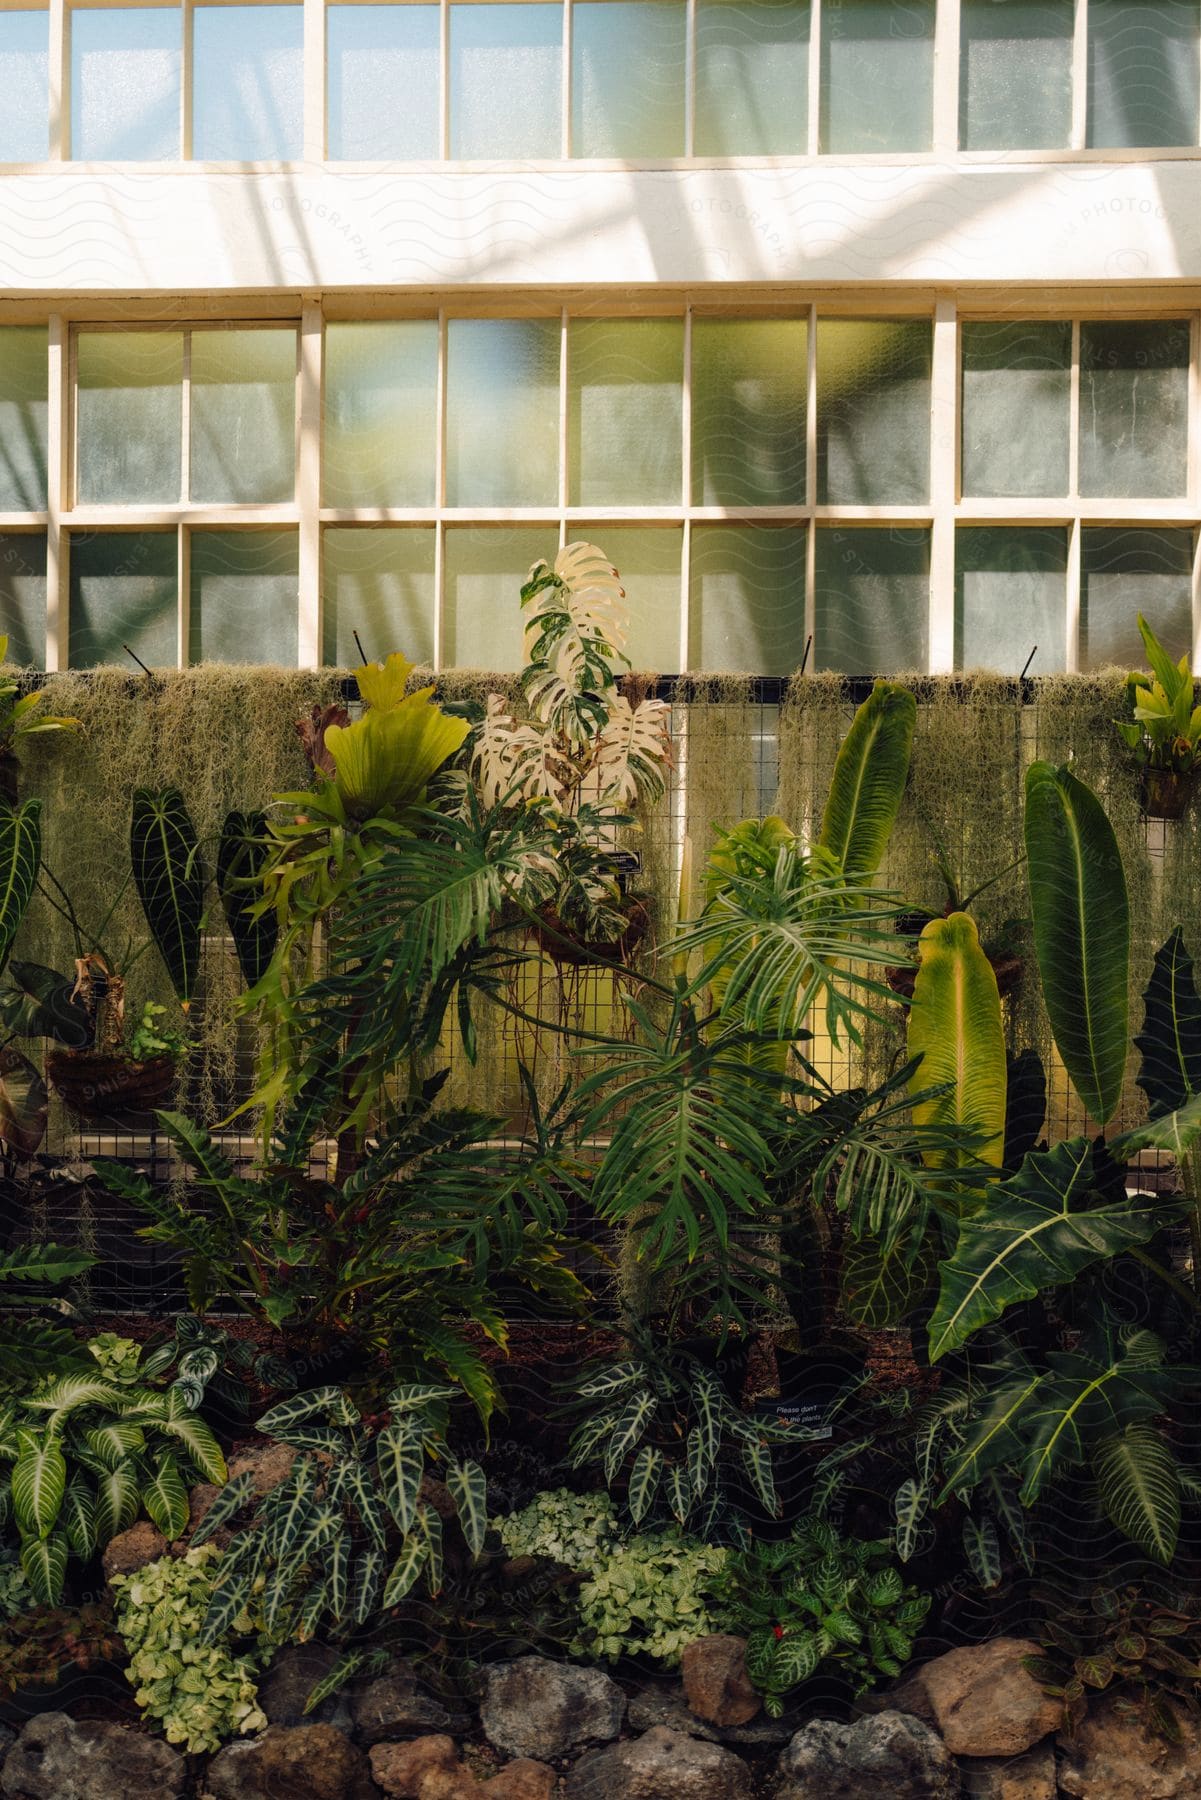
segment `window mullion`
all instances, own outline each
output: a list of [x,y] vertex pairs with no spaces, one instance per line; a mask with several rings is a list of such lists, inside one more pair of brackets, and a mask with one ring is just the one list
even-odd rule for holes
[[696,51],[697,0],[686,0],[685,92],[685,128],[684,155],[691,158],[695,153]]
[[325,0],[303,0],[303,90],[302,140],[304,159],[310,163],[319,163],[324,160],[326,148],[325,81],[326,49]]
[[821,63],[821,34],[823,29],[822,10],[822,0],[811,0],[808,81],[808,121],[807,144],[809,154],[816,155],[820,147]]
[[181,160],[190,160],[192,155],[193,117],[193,40],[194,10],[192,0],[182,0],[181,81],[180,101],[181,105],[180,152]]
[[683,346],[683,383],[681,413],[682,429],[682,494],[684,509],[681,568],[679,662],[680,670],[688,670],[691,635],[690,618],[691,597],[692,509],[692,402],[693,380],[693,309],[689,306],[685,308]]
[[572,0],[562,0],[562,9],[561,122],[561,155],[568,159],[572,154],[572,94],[573,90],[572,69],[573,8]]
[[70,73],[68,36],[69,16],[66,0],[48,0],[48,89],[50,114],[48,154],[51,161],[65,160],[69,155],[70,136],[69,119],[69,91]]
[[189,526],[181,522],[177,527],[177,554],[178,600],[177,620],[178,666],[186,669],[190,660],[190,620],[191,606],[190,573],[191,533]]
[[188,329],[182,333],[181,433],[181,458],[180,501],[186,505],[190,499],[191,480],[190,465],[191,435],[190,427],[191,393],[192,331]]
[[446,477],[447,345],[448,337],[446,312],[443,307],[438,314],[438,349],[436,387],[435,495],[436,514],[434,619],[433,624],[433,665],[436,671],[442,668],[444,634],[445,591],[445,509]]
[[300,324],[296,451],[296,496],[299,512],[298,575],[298,667],[316,667],[322,663],[322,620],[320,506],[322,370],[323,354],[323,321],[320,303],[310,301],[302,303]]
[[445,161],[450,155],[450,25],[449,0],[440,0],[439,25],[439,66],[440,74],[439,97],[439,157]]
[[1070,146],[1077,150],[1085,147],[1087,140],[1087,101],[1088,33],[1087,0],[1075,0],[1072,66],[1072,110]]
[[[817,458],[816,360],[817,336],[817,312],[815,304],[808,307],[806,395],[806,476],[805,503],[809,513],[807,530],[805,586],[805,639],[811,643],[814,637],[816,613],[816,527],[813,514],[816,502]],[[807,667],[815,666],[812,655]],[[803,655],[803,645],[798,648]]]
[[62,525],[62,514],[68,504],[68,428],[71,383],[69,362],[70,330],[62,315],[52,315],[49,320],[48,359],[46,621],[45,667],[49,672],[67,667],[69,635],[68,554],[67,536]]
[[959,84],[960,0],[939,0],[936,12],[934,52],[933,130],[932,147],[935,153],[947,157],[953,157],[958,149],[959,135]]
[[939,299],[934,315],[930,423],[930,493],[932,510],[928,644],[928,666],[931,673],[946,673],[954,668],[956,404],[958,383],[956,306],[952,299]]

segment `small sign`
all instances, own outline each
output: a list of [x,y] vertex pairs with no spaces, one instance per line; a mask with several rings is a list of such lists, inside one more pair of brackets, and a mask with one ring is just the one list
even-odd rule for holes
[[792,1397],[788,1398],[767,1398],[756,1403],[755,1414],[765,1423],[777,1423],[796,1432],[799,1438],[802,1432],[808,1441],[825,1441],[833,1437],[833,1427],[827,1420],[828,1402],[815,1398]]

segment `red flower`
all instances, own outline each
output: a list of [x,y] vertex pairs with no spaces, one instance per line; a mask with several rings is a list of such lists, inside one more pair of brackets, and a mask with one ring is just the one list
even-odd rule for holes
[[778,1624],[776,1624],[772,1627],[775,1638],[778,1640],[782,1639],[785,1634],[783,1627]]

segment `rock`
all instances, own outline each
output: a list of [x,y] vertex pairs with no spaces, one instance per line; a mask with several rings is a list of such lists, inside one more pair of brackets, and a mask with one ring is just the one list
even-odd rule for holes
[[442,1703],[422,1691],[410,1664],[398,1660],[391,1670],[373,1680],[352,1698],[351,1711],[357,1736],[365,1746],[404,1737],[467,1729],[468,1719],[454,1717]]
[[[205,1791],[216,1800],[301,1800],[379,1800],[366,1757],[339,1732],[325,1723],[292,1728],[273,1726],[258,1738],[239,1740],[226,1745],[212,1761],[205,1777]],[[118,1786],[105,1800],[112,1800],[123,1791]]]
[[294,1447],[262,1439],[241,1452],[229,1465],[230,1481],[246,1471],[251,1474],[254,1495],[264,1496],[282,1483],[290,1473],[298,1451]]
[[[189,1494],[189,1518],[183,1534],[172,1546],[173,1551],[181,1553],[187,1546],[221,1491],[215,1484],[199,1483],[191,1488]],[[214,1532],[209,1540],[224,1550],[232,1540],[233,1531],[227,1526],[220,1526]]]
[[185,1790],[186,1768],[182,1755],[161,1740],[117,1724],[99,1721],[74,1721],[62,1712],[46,1712],[27,1721],[9,1752],[0,1779],[0,1791],[14,1800],[138,1800],[178,1800]]
[[937,1729],[953,1756],[1002,1757],[1018,1755],[1061,1727],[1062,1704],[1045,1694],[1036,1680],[1022,1667],[1022,1657],[1041,1653],[1033,1641],[1002,1637],[982,1644],[954,1649],[924,1665],[914,1676],[929,1699]]
[[418,1791],[419,1800],[481,1800],[488,1790],[476,1780],[475,1776],[459,1762],[450,1767],[434,1769],[425,1775]]
[[110,1540],[103,1553],[102,1565],[106,1581],[116,1575],[127,1575],[166,1555],[168,1550],[167,1540],[150,1521],[141,1521]]
[[1176,1711],[1183,1739],[1177,1746],[1149,1731],[1138,1718],[1116,1712],[1110,1699],[1092,1703],[1073,1739],[1060,1736],[1059,1791],[1075,1800],[1201,1800],[1201,1723],[1180,1709]]
[[749,1771],[740,1758],[725,1748],[658,1726],[642,1736],[591,1753],[580,1760],[567,1775],[564,1792],[567,1800],[750,1800],[752,1789]]
[[526,1758],[510,1761],[494,1777],[479,1788],[480,1800],[552,1800],[557,1788],[558,1778],[556,1771],[544,1763]]
[[8,1725],[0,1723],[0,1766],[15,1740],[17,1735],[16,1731]]
[[816,1719],[795,1734],[780,1760],[777,1800],[879,1800],[886,1794],[889,1800],[954,1800],[961,1792],[959,1776],[951,1756],[937,1734],[921,1720],[895,1712],[887,1711],[847,1723]]
[[1054,1745],[1048,1741],[1017,1757],[1007,1759],[963,1760],[960,1764],[964,1795],[970,1800],[1056,1800],[1057,1784]]
[[691,1712],[681,1688],[676,1685],[639,1691],[628,1700],[626,1720],[630,1730],[641,1733],[662,1725],[687,1735],[713,1742],[720,1742],[718,1731]]
[[369,1753],[371,1772],[376,1783],[385,1795],[400,1800],[420,1800],[422,1783],[425,1777],[434,1770],[452,1769],[458,1766],[456,1747],[453,1739],[445,1735],[427,1735],[405,1743],[384,1743],[373,1745]]
[[747,1675],[745,1661],[746,1644],[744,1639],[729,1634],[712,1634],[695,1640],[684,1647],[681,1658],[683,1685],[689,1708],[694,1714],[715,1725],[731,1727],[745,1725],[759,1712],[761,1702]]
[[620,1733],[626,1698],[613,1680],[601,1670],[562,1664],[534,1655],[489,1667],[484,1674],[480,1719],[489,1742],[509,1756],[549,1760],[596,1743],[607,1743]]
[[344,1691],[331,1695],[311,1714],[305,1714],[305,1705],[312,1689],[332,1669],[340,1653],[332,1646],[319,1643],[286,1644],[277,1651],[267,1671],[258,1682],[259,1705],[270,1724],[284,1726],[324,1723],[348,1733],[352,1728],[350,1708]]

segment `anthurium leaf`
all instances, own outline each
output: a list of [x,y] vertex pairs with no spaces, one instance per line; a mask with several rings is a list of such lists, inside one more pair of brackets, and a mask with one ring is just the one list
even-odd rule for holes
[[1129,903],[1120,852],[1113,829],[1096,795],[1066,768],[1035,760],[1027,771],[1025,793],[1025,838],[1035,946],[1045,1003],[1055,1043],[1073,1084],[1092,1118],[1102,1126],[1112,1117],[1120,1098],[1128,1048]]
[[1185,946],[1181,929],[1177,927],[1155,956],[1152,974],[1144,995],[1144,1026],[1134,1042],[1142,1057],[1137,1082],[1147,1096],[1151,1118],[1177,1110],[1193,1095],[1201,1092],[1201,1001],[1196,988],[1193,961]]
[[259,878],[269,854],[265,813],[233,810],[224,819],[217,856],[217,884],[243,978],[251,988],[263,977],[271,961],[278,937],[278,919],[272,907],[256,914],[255,907],[265,897]]
[[820,845],[830,852],[848,875],[869,876],[880,867],[897,814],[909,768],[916,717],[915,696],[895,684],[880,680],[859,708],[836,759],[822,821]]
[[959,912],[929,922],[919,940],[919,962],[908,1023],[908,1053],[917,1062],[910,1085],[915,1095],[913,1117],[916,1124],[957,1128],[976,1141],[976,1147],[965,1154],[942,1149],[922,1153],[930,1166],[946,1166],[951,1159],[980,1161],[999,1168],[1003,1160],[1008,1072],[1000,1003],[995,974],[981,947],[975,922],[967,913]]
[[1149,1424],[1131,1424],[1119,1433],[1101,1440],[1092,1453],[1092,1466],[1108,1516],[1115,1526],[1149,1555],[1168,1565],[1174,1556],[1180,1526],[1181,1496],[1175,1460],[1163,1434]]
[[32,799],[15,808],[0,800],[0,971],[4,966],[35,887],[41,858],[41,799]]
[[198,972],[206,879],[196,831],[180,790],[173,788],[156,791],[142,788],[134,791],[130,843],[134,882],[150,932],[161,954],[180,1004],[187,1009],[194,991]]
[[1010,1305],[1067,1282],[1091,1264],[1147,1242],[1163,1226],[1165,1211],[1163,1204],[1138,1195],[1116,1204],[1094,1205],[1092,1144],[1081,1137],[1027,1156],[1017,1174],[990,1188],[985,1206],[960,1220],[954,1255],[940,1266],[941,1288],[929,1326],[930,1360],[936,1361],[966,1341],[978,1328],[999,1318]]

